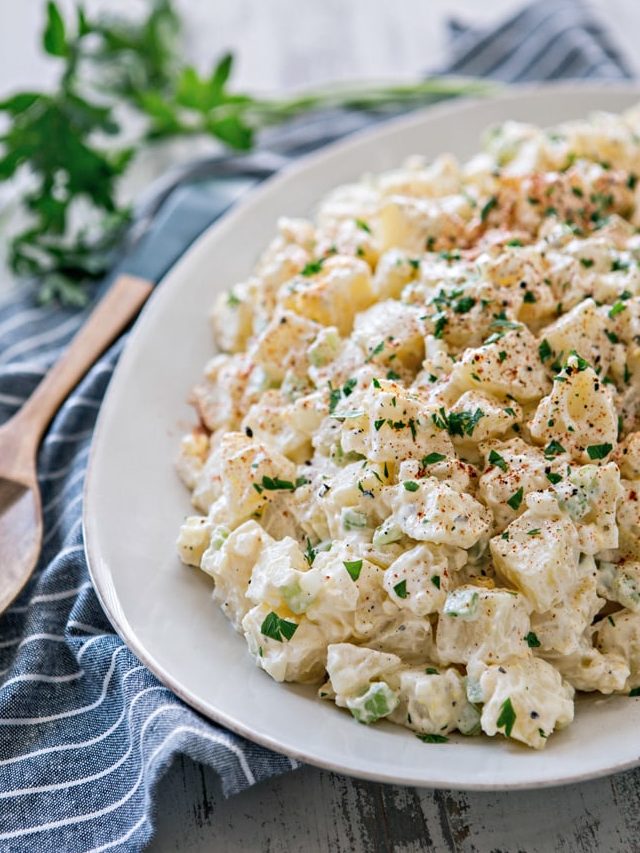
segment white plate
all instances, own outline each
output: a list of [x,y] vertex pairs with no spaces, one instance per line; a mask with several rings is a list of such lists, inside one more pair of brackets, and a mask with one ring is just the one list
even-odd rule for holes
[[109,387],[94,437],[85,496],[85,537],[93,582],[114,627],[143,662],[169,687],[205,715],[266,746],[325,768],[376,780],[443,788],[490,789],[545,786],[581,780],[640,764],[640,701],[624,697],[589,699],[578,702],[576,723],[552,739],[544,752],[529,751],[501,738],[454,738],[446,745],[425,745],[407,730],[387,724],[365,728],[334,706],[315,699],[312,688],[277,684],[252,664],[242,638],[235,633],[212,600],[210,578],[180,565],[173,545],[182,517],[189,512],[189,499],[172,469],[180,435],[193,418],[184,400],[212,350],[207,315],[216,292],[247,276],[258,254],[273,235],[278,215],[307,215],[325,192],[368,171],[385,170],[417,151],[431,157],[448,150],[464,158],[478,150],[480,133],[491,123],[511,118],[549,125],[599,109],[622,110],[637,101],[640,92],[627,87],[573,86],[517,90],[491,101],[450,103],[414,114],[325,149],[269,181],[206,233],[168,275],[144,310]]

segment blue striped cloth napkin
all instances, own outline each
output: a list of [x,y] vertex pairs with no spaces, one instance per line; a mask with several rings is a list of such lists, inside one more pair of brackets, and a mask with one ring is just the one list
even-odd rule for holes
[[[216,768],[227,796],[298,764],[253,744],[200,717],[157,681],[115,634],[100,607],[89,580],[81,530],[83,481],[92,431],[104,393],[124,343],[121,338],[93,368],[61,407],[42,445],[38,465],[45,517],[44,549],[36,571],[22,595],[0,620],[0,851],[69,851],[140,850],[151,838],[153,796],[156,783],[177,753],[182,753]],[[529,6],[491,31],[474,31],[453,23],[450,72],[515,80],[579,77],[625,78],[630,73],[606,34],[576,0],[544,0]],[[39,308],[26,288],[0,306],[0,422],[10,417],[22,404],[85,318],[85,314],[59,308]],[[133,258],[123,259],[121,267],[144,275],[157,268],[159,252],[166,268],[255,177],[255,170],[237,169],[236,179],[180,187],[170,195]],[[268,135],[268,146],[286,160],[376,119],[368,114],[335,111],[304,118]]]

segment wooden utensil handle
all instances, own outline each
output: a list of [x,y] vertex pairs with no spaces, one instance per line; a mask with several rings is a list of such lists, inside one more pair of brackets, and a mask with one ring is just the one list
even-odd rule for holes
[[121,275],[96,306],[60,358],[48,372],[13,420],[20,421],[26,440],[26,433],[38,445],[44,431],[63,401],[97,359],[136,315],[151,293],[153,286],[151,282],[133,276]]

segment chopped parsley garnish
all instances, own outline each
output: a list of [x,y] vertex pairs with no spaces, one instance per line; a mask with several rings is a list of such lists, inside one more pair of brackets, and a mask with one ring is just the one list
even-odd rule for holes
[[357,384],[357,380],[354,376],[348,380],[344,383],[342,390],[342,394],[345,396],[349,396],[353,391]]
[[537,302],[536,296],[532,291],[526,290],[523,299],[524,303],[529,304],[533,304]]
[[305,265],[301,272],[302,276],[309,277],[318,273],[321,271],[324,260],[323,258],[310,262]]
[[611,451],[613,447],[609,442],[597,445],[592,445],[587,447],[587,454],[591,460],[597,460],[605,458]]
[[464,435],[471,436],[480,419],[484,416],[484,412],[480,409],[476,409],[475,412],[467,411],[446,413],[444,408],[440,407],[439,414],[432,413],[432,420],[437,428],[448,431],[450,435],[463,437]]
[[418,270],[420,266],[420,260],[418,259],[408,259],[408,262],[410,265],[414,270]]
[[505,351],[500,351],[498,354],[499,362],[502,363],[506,360],[507,356],[507,352]]
[[360,575],[363,563],[362,559],[358,560],[350,561],[343,561],[343,565],[353,581],[357,581]]
[[401,375],[396,372],[392,370],[389,370],[386,375],[386,379],[392,381],[397,381],[401,379]]
[[[357,384],[357,379],[353,377],[346,381],[342,388],[333,388],[329,381],[329,413],[332,414],[335,410],[342,396],[346,397],[350,396]],[[374,378],[373,383],[378,381]]]
[[423,467],[437,463],[446,459],[445,455],[435,452],[434,452],[427,455],[422,459],[421,463]]
[[299,488],[309,483],[310,481],[306,478],[302,476],[296,479],[295,484],[295,489]]
[[619,343],[619,339],[618,335],[614,332],[605,329],[605,333],[609,340],[612,344],[616,344]]
[[507,414],[513,417],[516,417],[516,413],[514,409],[511,407],[506,407],[504,410]]
[[548,458],[552,458],[561,454],[565,452],[564,447],[556,440],[552,440],[547,446],[544,450],[544,455]]
[[638,181],[638,177],[634,173],[630,173],[627,179],[626,184],[629,189],[634,190]]
[[414,481],[404,481],[403,485],[405,489],[406,490],[410,492],[416,492],[419,488],[419,484]]
[[630,697],[640,697],[640,687],[635,687],[630,691],[629,696]]
[[589,367],[589,362],[578,354],[576,350],[571,350],[569,353],[569,357],[572,357],[578,361],[576,366],[579,373],[585,370]]
[[374,427],[376,431],[379,431],[384,424],[386,419],[382,418],[384,419],[379,419],[374,421]]
[[543,339],[538,348],[539,356],[542,362],[543,362],[552,355],[552,351],[551,347],[549,343],[546,339]]
[[310,567],[312,565],[317,555],[317,550],[312,547],[310,539],[307,536],[307,546],[305,550],[305,557]]
[[394,591],[399,598],[404,599],[407,597],[406,580],[402,580],[397,584],[393,587]]
[[629,264],[619,259],[614,259],[611,264],[611,272],[622,271],[628,271],[629,267]]
[[440,314],[435,315],[434,333],[434,337],[441,340],[443,333],[444,329],[448,323],[448,319],[446,315],[442,313],[438,313]]
[[466,296],[458,300],[454,305],[454,312],[458,314],[462,314],[467,313],[473,308],[476,303],[476,299],[470,296]]
[[341,396],[341,390],[338,388],[333,388],[329,382],[329,412],[333,413],[340,400]]
[[437,734],[416,734],[417,738],[423,742],[432,744],[437,743],[447,743],[449,740],[449,738],[445,736]]
[[281,479],[277,477],[272,478],[265,475],[263,476],[261,485],[264,490],[272,491],[279,490],[285,490],[294,491],[296,487],[296,484],[290,481]]
[[508,319],[503,311],[494,316],[490,325],[491,328],[508,329],[517,329],[521,327],[521,324]]
[[562,480],[562,476],[560,474],[552,472],[548,472],[546,475],[547,479],[554,485],[558,483]]
[[480,216],[481,222],[485,222],[491,211],[497,206],[498,200],[496,196],[491,196],[484,205],[481,210]]
[[537,648],[541,646],[540,641],[537,636],[532,630],[524,638],[530,648]]
[[507,463],[503,457],[498,453],[492,449],[489,455],[488,460],[490,464],[499,467],[501,470],[506,471],[508,467]]
[[381,385],[378,379],[374,377],[372,380],[372,385],[373,383],[374,388],[379,389],[381,388]]
[[523,488],[521,487],[507,500],[507,504],[516,512],[520,506],[522,502],[523,496]]
[[533,536],[537,536],[540,534],[541,530],[540,528],[535,528],[528,531],[527,530],[527,535],[533,537]]
[[594,264],[595,263],[593,259],[587,258],[580,258],[580,262],[583,267],[587,268],[591,268]]
[[227,305],[230,307],[236,307],[241,304],[241,300],[231,291],[227,294]]
[[500,714],[495,725],[499,728],[504,728],[505,736],[510,737],[517,717],[510,698],[507,698],[503,703],[501,707]]
[[265,636],[279,642],[291,639],[295,633],[298,627],[297,623],[285,620],[279,617],[276,612],[271,611],[265,618],[261,626],[261,633]]
[[519,239],[515,238],[507,241],[505,245],[508,247],[522,247],[523,245],[522,241]]
[[608,313],[609,318],[613,319],[627,308],[622,301],[618,300],[611,308]]
[[438,669],[437,669],[433,667],[427,667],[425,670],[425,674],[434,675],[438,675],[439,673]]
[[366,359],[366,362],[370,362],[374,357],[378,355],[383,351],[384,347],[384,341],[379,342],[369,353]]
[[441,588],[441,580],[440,576],[436,575],[435,575],[431,577],[431,581],[436,588],[439,589]]
[[357,218],[355,221],[358,228],[364,231],[369,234],[371,234],[371,229],[369,225],[363,220]]

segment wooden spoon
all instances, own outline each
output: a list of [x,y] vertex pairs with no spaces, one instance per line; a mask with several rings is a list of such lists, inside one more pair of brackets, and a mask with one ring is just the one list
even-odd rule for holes
[[0,428],[0,614],[4,611],[22,589],[35,567],[41,550],[43,525],[41,501],[36,468],[38,447],[46,428],[63,401],[96,360],[137,314],[154,287],[151,282],[131,276],[124,275],[119,277],[95,308],[60,358],[43,379],[18,413]]

